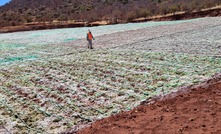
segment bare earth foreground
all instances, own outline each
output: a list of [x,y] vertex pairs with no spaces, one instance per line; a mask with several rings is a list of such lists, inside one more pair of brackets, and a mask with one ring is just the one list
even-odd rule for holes
[[152,102],[146,102],[133,110],[115,115],[105,119],[97,121],[89,127],[85,129],[78,132],[78,134],[142,134],[159,134],[186,133],[201,134],[205,133],[216,134],[221,134],[221,74],[213,76],[213,78],[199,85],[181,89],[178,92],[169,94],[169,95],[162,97],[155,98]]

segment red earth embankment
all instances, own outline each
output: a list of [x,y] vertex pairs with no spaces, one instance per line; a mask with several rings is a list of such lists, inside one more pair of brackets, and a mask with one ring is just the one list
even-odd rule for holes
[[189,88],[181,89],[176,93],[172,93],[166,96],[162,97],[155,98],[152,102],[145,102],[141,105],[131,111],[121,113],[111,117],[100,120],[91,125],[91,126],[80,131],[78,131],[78,134],[142,134],[172,134],[179,133],[181,134],[186,133],[203,134],[201,133],[220,134],[221,132],[221,74],[215,76],[211,79],[199,85],[190,87]]
[[145,18],[136,19],[131,22],[137,22],[154,21],[167,21],[182,20],[198,18],[207,17],[214,17],[221,16],[221,7],[216,7],[218,8],[210,9],[206,9],[201,11],[187,12],[183,12],[171,14],[166,15],[162,16],[156,16],[148,18],[145,19]]

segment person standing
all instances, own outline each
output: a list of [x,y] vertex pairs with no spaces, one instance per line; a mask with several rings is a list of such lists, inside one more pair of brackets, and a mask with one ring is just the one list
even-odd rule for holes
[[94,38],[90,30],[88,30],[87,37],[88,44],[88,48],[93,49],[92,44],[92,40],[94,40]]

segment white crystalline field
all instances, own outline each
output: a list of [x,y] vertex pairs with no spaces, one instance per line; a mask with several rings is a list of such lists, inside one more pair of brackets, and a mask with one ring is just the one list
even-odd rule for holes
[[135,23],[124,24],[110,25],[106,26],[102,26],[87,28],[88,27],[80,28],[74,28],[62,29],[48,30],[34,31],[22,32],[5,34],[1,34],[0,39],[0,43],[12,43],[27,44],[32,45],[32,44],[36,45],[43,44],[55,44],[73,40],[78,39],[84,38],[86,37],[85,33],[90,29],[93,33],[93,31],[95,32],[95,36],[97,36],[119,32],[131,30],[134,30],[148,27],[164,25],[170,25],[177,24],[185,22],[190,22],[194,20],[185,20],[187,21],[159,22],[152,22],[133,24]]
[[[64,132],[68,130],[77,130],[80,126],[89,124],[94,121],[135,107],[145,100],[157,95],[163,95],[175,91],[179,88],[198,83],[210,77],[221,70],[221,17],[215,17],[181,21],[161,22],[152,22],[103,26],[87,28],[77,28],[48,30],[0,34],[0,127],[0,133],[57,133]],[[95,36],[94,47],[96,49],[91,50],[87,49],[85,37],[89,28]]]

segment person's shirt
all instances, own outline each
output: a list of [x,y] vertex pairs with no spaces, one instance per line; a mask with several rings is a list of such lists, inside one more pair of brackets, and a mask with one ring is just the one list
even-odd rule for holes
[[87,36],[87,40],[92,40],[93,38],[93,36],[91,32],[88,32]]

